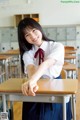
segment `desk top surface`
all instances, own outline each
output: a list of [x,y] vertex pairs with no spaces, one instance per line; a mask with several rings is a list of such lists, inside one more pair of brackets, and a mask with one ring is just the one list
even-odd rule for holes
[[72,70],[76,71],[77,70],[77,66],[76,65],[71,63],[65,62],[63,66],[63,69],[68,70]]
[[20,54],[19,50],[9,50],[5,52],[0,52],[0,55],[19,55]]
[[10,57],[12,56],[1,55],[0,56],[0,60],[4,60],[12,58]]
[[65,54],[76,54],[76,51],[65,50]]
[[[75,94],[77,92],[78,86],[78,81],[76,78],[75,80],[71,79],[56,79],[52,80],[46,79],[40,79],[38,82],[39,88],[37,92],[37,94]],[[1,84],[0,85],[0,93],[22,93],[21,90],[21,86],[25,80],[26,79],[20,78],[10,78],[12,79],[7,80]]]
[[65,58],[66,59],[76,59],[76,56],[72,55],[67,55],[66,53]]

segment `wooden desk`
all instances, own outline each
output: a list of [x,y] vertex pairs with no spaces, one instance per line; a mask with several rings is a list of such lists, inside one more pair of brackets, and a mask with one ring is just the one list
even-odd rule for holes
[[64,60],[65,59],[66,60],[70,60],[70,64],[72,59],[73,60],[73,64],[75,64],[76,56],[74,55],[69,54],[71,55],[68,54],[65,54]]
[[39,89],[36,93],[36,96],[35,97],[31,96],[24,96],[21,91],[21,86],[24,81],[24,79],[18,78],[12,78],[8,80],[1,84],[0,85],[0,93],[3,97],[3,103],[5,113],[6,111],[6,96],[8,96],[8,99],[11,101],[26,101],[33,102],[31,101],[39,102],[43,102],[58,103],[63,103],[63,120],[66,120],[66,102],[67,102],[70,100],[66,101],[66,97],[67,98],[71,95],[72,95],[73,105],[74,115],[73,113],[74,120],[76,120],[76,114],[75,99],[74,95],[77,93],[78,85],[78,80],[74,79],[76,80],[70,79],[64,79],[56,80],[58,79],[50,80],[48,79],[44,80],[46,79],[41,79],[38,81]]
[[[67,71],[67,74],[71,71],[72,73],[72,78],[75,79],[76,79],[77,75],[77,69],[76,65],[71,63],[65,62],[63,66],[63,69]],[[74,75],[74,70],[76,73],[76,78]],[[69,75],[67,75],[67,76],[68,76]]]
[[67,50],[66,49],[65,54],[76,54],[76,51],[71,51]]
[[76,56],[70,55],[65,55],[65,59],[76,59]]
[[[0,52],[0,56],[6,55],[7,56],[13,56],[13,61],[16,61],[14,62],[18,61],[18,69],[20,70],[19,75],[20,78],[21,76],[21,66],[20,57],[20,53],[19,49],[15,49],[17,50],[9,50],[5,52]],[[16,57],[17,60],[15,60]],[[11,74],[12,74],[12,73],[11,72]]]
[[0,55],[19,55],[20,54],[19,50],[9,50],[5,52],[0,52]]
[[76,51],[78,49],[72,46],[64,46],[65,51],[68,50],[72,51]]
[[0,56],[0,61],[2,61],[2,62],[5,66],[6,78],[7,80],[8,78],[9,75],[8,74],[8,64],[10,61],[12,57],[11,56],[1,55]]

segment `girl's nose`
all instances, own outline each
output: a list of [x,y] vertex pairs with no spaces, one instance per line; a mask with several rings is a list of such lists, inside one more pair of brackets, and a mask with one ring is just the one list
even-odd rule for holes
[[31,33],[31,38],[35,39],[36,37],[37,36],[33,33]]

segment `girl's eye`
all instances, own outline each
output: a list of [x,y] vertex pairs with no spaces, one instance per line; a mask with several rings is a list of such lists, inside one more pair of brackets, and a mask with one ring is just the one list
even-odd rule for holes
[[26,34],[25,37],[28,37],[30,35]]
[[33,29],[33,32],[36,32],[36,29]]

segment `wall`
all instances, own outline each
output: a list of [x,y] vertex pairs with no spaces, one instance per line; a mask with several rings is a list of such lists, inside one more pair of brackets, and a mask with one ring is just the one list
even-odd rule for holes
[[79,14],[80,8],[80,4],[79,0],[76,0],[79,2],[77,3],[72,3],[74,2],[68,3],[70,2],[66,3],[61,2],[61,0],[30,0],[28,1],[32,2],[28,4],[27,2],[28,0],[19,0],[19,2],[18,4],[18,0],[8,0],[8,3],[4,4],[5,5],[1,4],[0,5],[0,27],[7,26],[13,26],[14,24],[13,16],[16,14],[20,14],[25,13],[25,14],[30,13],[39,13],[40,15],[40,24],[43,25],[59,25],[76,24],[80,24],[80,12]]

